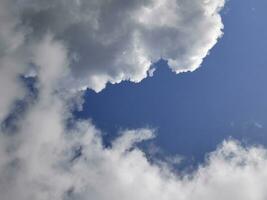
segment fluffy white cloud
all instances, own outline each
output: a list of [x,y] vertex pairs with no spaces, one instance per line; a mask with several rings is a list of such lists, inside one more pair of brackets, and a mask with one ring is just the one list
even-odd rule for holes
[[[9,4],[13,6],[8,10],[15,19],[19,19],[17,25],[27,30],[27,40],[37,40],[43,37],[48,31],[57,38],[63,40],[68,47],[69,57],[71,63],[70,67],[72,72],[68,80],[68,86],[73,89],[90,88],[99,91],[104,88],[107,82],[117,83],[123,80],[130,80],[134,82],[138,82],[147,77],[152,64],[162,58],[168,60],[170,67],[177,73],[188,71],[192,71],[199,67],[203,59],[214,45],[222,34],[222,30],[223,26],[219,12],[225,3],[224,0],[193,0],[189,1],[181,0],[134,0],[130,1],[118,0],[111,1],[101,0],[63,0],[48,1],[34,0],[11,0]],[[12,44],[8,46],[13,48],[20,39],[20,38],[13,40],[8,31],[3,30],[3,34],[8,36],[8,42],[11,38]]]
[[[72,128],[66,129],[64,116],[68,115],[64,103],[52,91],[48,93],[41,93],[47,97],[39,99],[31,108],[24,119],[19,122],[19,130],[15,136],[2,134],[0,140],[0,192],[2,200],[27,200],[31,199],[38,200],[45,200],[49,199],[62,200],[70,199],[77,200],[86,200],[90,199],[99,200],[116,199],[134,200],[138,199],[143,200],[151,199],[162,200],[211,200],[215,199],[222,200],[228,199],[233,200],[239,199],[246,200],[265,200],[267,196],[266,188],[267,172],[267,150],[260,147],[244,147],[235,141],[226,141],[215,151],[209,154],[205,163],[192,173],[182,173],[172,172],[167,165],[159,165],[150,163],[143,151],[136,147],[135,143],[153,137],[153,130],[144,129],[125,131],[112,143],[112,147],[106,148],[102,145],[100,132],[89,122],[77,122]],[[43,89],[47,86],[44,82]]]
[[[208,155],[206,161],[191,173],[173,171],[168,167],[168,163],[164,164],[151,163],[144,152],[134,144],[152,138],[154,134],[152,130],[147,129],[129,130],[124,131],[118,138],[113,141],[111,147],[104,147],[101,140],[101,132],[94,127],[92,123],[84,121],[74,122],[67,125],[67,119],[71,118],[69,105],[65,95],[58,91],[56,86],[61,79],[62,72],[68,66],[66,49],[62,43],[53,39],[52,35],[47,35],[31,46],[31,63],[35,66],[38,79],[38,97],[29,107],[23,118],[17,119],[17,131],[10,134],[3,131],[0,135],[0,188],[1,200],[45,200],[49,199],[62,200],[105,200],[109,199],[142,200],[152,199],[159,200],[222,200],[226,199],[233,200],[239,199],[246,200],[265,200],[267,196],[266,188],[267,172],[267,149],[260,147],[244,147],[236,141],[225,141],[213,152]],[[44,59],[44,55],[50,55],[48,59]]]

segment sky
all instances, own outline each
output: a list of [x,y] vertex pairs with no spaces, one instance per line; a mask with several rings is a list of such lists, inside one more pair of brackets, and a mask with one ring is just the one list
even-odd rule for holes
[[169,154],[180,154],[196,161],[202,161],[206,153],[214,150],[219,143],[228,138],[236,138],[246,143],[267,145],[266,131],[267,95],[263,85],[267,85],[266,72],[266,41],[260,40],[267,34],[267,30],[262,21],[266,16],[264,9],[267,2],[259,1],[229,1],[221,13],[224,25],[224,34],[198,69],[192,73],[174,74],[168,67],[166,62],[162,61],[155,64],[156,70],[153,76],[144,80],[139,84],[129,82],[113,85],[109,84],[106,89],[98,93],[88,90],[85,95],[85,102],[83,111],[78,113],[77,117],[86,118],[92,118],[96,125],[106,132],[107,141],[122,129],[144,127],[152,127],[157,129],[156,145]]
[[264,89],[266,69],[265,65],[266,43],[265,38],[267,31],[264,23],[266,2],[262,0],[228,1],[218,0],[52,0],[0,0],[0,194],[1,200],[121,200],[215,200],[267,200],[267,146],[266,130],[267,96]]

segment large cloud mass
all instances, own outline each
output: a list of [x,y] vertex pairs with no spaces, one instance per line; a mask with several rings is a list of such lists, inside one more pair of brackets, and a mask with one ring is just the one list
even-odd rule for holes
[[203,59],[222,34],[223,25],[219,13],[224,4],[224,0],[134,0],[130,1],[120,0],[51,0],[45,1],[37,0],[3,0],[1,7],[3,15],[1,32],[4,36],[3,40],[11,43],[4,45],[14,49],[22,39],[13,29],[24,29],[24,34],[28,43],[38,40],[49,32],[58,39],[63,40],[68,50],[71,67],[72,75],[69,79],[69,87],[79,88],[79,89],[88,87],[98,91],[104,88],[107,82],[117,83],[123,80],[138,82],[145,78],[152,64],[162,58],[168,60],[170,67],[177,73],[194,70],[199,67]]
[[66,105],[49,91],[42,82],[41,99],[35,102],[28,113],[19,123],[19,131],[14,135],[2,134],[0,140],[0,188],[1,200],[46,200],[50,199],[61,200],[87,200],[91,199],[98,200],[116,200],[120,199],[131,200],[145,200],[149,199],[162,200],[235,200],[239,199],[246,200],[265,200],[267,196],[266,188],[267,172],[267,150],[259,147],[242,147],[237,141],[226,141],[214,152],[209,155],[205,163],[192,173],[182,173],[172,172],[167,164],[152,164],[147,158],[145,153],[136,147],[135,143],[153,137],[153,131],[145,129],[126,131],[112,143],[112,147],[107,148],[103,146],[100,138],[101,134],[90,122],[77,122],[70,128],[66,130],[65,119],[61,116],[66,116]]
[[89,200],[119,200],[146,200],[150,199],[161,200],[237,200],[266,200],[267,160],[267,150],[260,147],[244,147],[236,141],[226,141],[215,151],[209,154],[204,164],[191,173],[173,171],[168,162],[151,162],[143,151],[137,147],[136,143],[153,138],[154,132],[148,129],[126,130],[106,148],[102,143],[101,133],[90,121],[77,121],[70,112],[74,107],[80,105],[81,99],[77,92],[82,88],[88,87],[98,91],[104,88],[107,82],[115,83],[124,80],[139,81],[146,77],[152,63],[161,58],[167,59],[171,68],[176,72],[191,71],[197,68],[210,49],[221,35],[222,23],[218,12],[224,4],[224,0],[150,0],[135,0],[131,1],[113,0],[84,1],[58,0],[39,1],[33,0],[0,0],[0,90],[1,94],[0,103],[0,196],[1,200]]

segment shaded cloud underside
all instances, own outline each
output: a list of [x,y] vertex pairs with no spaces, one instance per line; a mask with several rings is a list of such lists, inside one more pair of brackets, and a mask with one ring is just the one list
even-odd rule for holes
[[[137,200],[155,199],[164,200],[208,200],[219,199],[265,200],[267,196],[266,188],[267,168],[267,150],[260,147],[243,147],[236,141],[226,141],[215,151],[208,156],[206,162],[192,173],[179,174],[172,172],[168,164],[152,164],[141,149],[137,148],[135,144],[153,137],[153,130],[143,129],[125,131],[112,143],[112,147],[106,148],[102,145],[101,131],[97,130],[91,122],[77,121],[71,116],[71,109],[81,103],[78,93],[81,88],[91,88],[98,91],[104,88],[107,82],[115,83],[125,80],[138,82],[147,76],[148,71],[152,76],[151,64],[161,58],[167,59],[171,68],[177,73],[196,69],[221,35],[222,24],[219,11],[224,4],[224,0],[175,0],[166,0],[103,1],[78,1],[58,0],[54,1],[10,0],[2,0],[0,4],[0,46],[0,88],[1,92],[0,107],[0,120],[5,121],[15,100],[22,99],[28,105],[23,113],[19,113],[15,120],[16,129],[8,129],[2,128],[0,136],[0,192],[1,200],[46,200],[50,199],[61,200],[85,200],[89,199],[100,200],[114,199]],[[24,87],[18,76],[33,77],[36,81],[34,85],[39,93],[30,100],[28,89]]]

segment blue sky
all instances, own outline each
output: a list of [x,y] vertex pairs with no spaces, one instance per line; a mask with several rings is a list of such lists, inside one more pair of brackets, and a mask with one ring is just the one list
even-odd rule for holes
[[267,41],[263,39],[267,34],[267,28],[264,24],[267,14],[265,10],[267,2],[262,0],[250,1],[234,1],[228,1],[222,13],[224,25],[224,35],[205,59],[200,68],[191,73],[175,74],[167,67],[167,62],[161,61],[155,64],[157,69],[153,77],[144,80],[138,84],[127,82],[113,85],[109,84],[104,91],[97,93],[90,90],[85,93],[84,111],[77,116],[84,118],[92,118],[95,124],[106,133],[106,141],[114,137],[118,131],[129,128],[150,127],[157,129],[157,136],[155,142],[166,152],[170,154],[179,154],[199,160],[208,152],[213,151],[220,142],[231,137],[239,139],[246,143],[267,144],[267,93],[265,89],[267,82],[266,76],[267,72],[266,61]]

